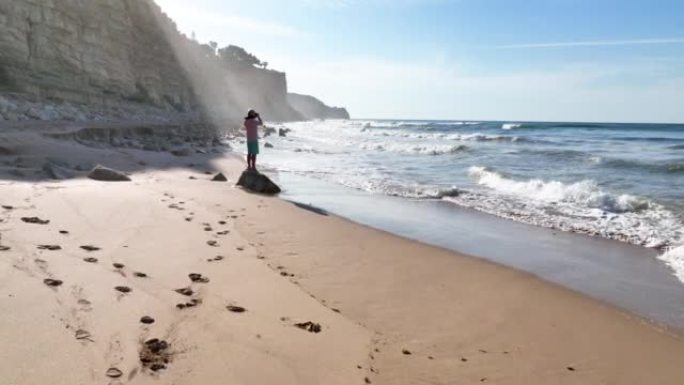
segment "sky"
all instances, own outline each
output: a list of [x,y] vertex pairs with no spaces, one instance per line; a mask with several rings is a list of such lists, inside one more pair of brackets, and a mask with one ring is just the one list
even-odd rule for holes
[[221,47],[231,44],[242,46],[275,69],[286,72],[289,91],[314,95],[328,104],[347,107],[353,118],[539,121],[659,122],[684,123],[684,0],[235,0],[155,0],[176,23],[181,31],[201,42],[216,41]]

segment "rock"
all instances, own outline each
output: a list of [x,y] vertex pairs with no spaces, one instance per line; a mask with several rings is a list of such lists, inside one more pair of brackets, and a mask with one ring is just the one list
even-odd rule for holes
[[255,170],[245,170],[241,175],[237,183],[237,185],[242,187],[250,191],[258,193],[271,195],[280,193],[281,189],[266,176]]
[[320,324],[309,321],[301,323],[296,323],[294,326],[312,333],[320,333],[322,329]]
[[264,147],[267,148],[272,148],[274,147],[271,143],[267,142],[265,142]]
[[217,173],[212,179],[212,181],[217,182],[227,182],[227,179],[224,174],[220,173]]
[[98,165],[88,174],[88,178],[99,181],[119,182],[124,181],[132,181],[129,177],[121,172],[108,168]]
[[152,317],[148,316],[143,316],[142,318],[141,316],[140,322],[144,324],[151,324],[155,322],[155,321]]
[[278,133],[280,137],[285,137],[287,133],[289,133],[291,130],[288,128],[279,128]]
[[175,156],[181,157],[188,156],[192,154],[192,150],[186,147],[182,148],[180,148],[172,150],[169,152]]

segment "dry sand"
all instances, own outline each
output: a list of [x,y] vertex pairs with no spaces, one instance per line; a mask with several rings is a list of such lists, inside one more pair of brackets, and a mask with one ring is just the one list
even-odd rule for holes
[[[278,199],[249,194],[233,186],[244,164],[230,157],[198,155],[180,159],[167,154],[117,149],[90,149],[77,144],[16,136],[0,143],[5,149],[0,203],[0,245],[8,247],[0,256],[0,384],[366,384],[682,384],[684,380],[684,342],[679,335],[660,329],[639,318],[518,271],[401,238]],[[63,181],[23,181],[21,176],[36,172],[23,163],[38,163],[36,152],[42,157],[59,156],[73,164],[98,162],[132,172],[132,182],[108,183],[82,179]],[[151,354],[144,342],[156,337],[169,345]],[[227,183],[211,182],[206,170],[221,171],[229,178]],[[317,334],[293,325],[311,321],[322,328]],[[105,375],[110,367],[120,370],[121,376],[113,380]],[[25,223],[25,216],[49,220],[47,224]],[[62,280],[61,286],[47,287],[44,279]],[[194,294],[185,297],[174,290],[190,287]],[[154,318],[152,325],[139,322],[144,315]],[[244,313],[229,311],[228,306],[244,307]],[[41,245],[61,246],[59,250],[39,249]],[[202,275],[193,283],[189,277],[192,272]],[[100,249],[89,252],[80,247],[90,245]],[[116,287],[131,288],[128,293],[117,292]],[[153,364],[165,365],[165,369],[151,370]],[[179,310],[177,304],[196,304]]]

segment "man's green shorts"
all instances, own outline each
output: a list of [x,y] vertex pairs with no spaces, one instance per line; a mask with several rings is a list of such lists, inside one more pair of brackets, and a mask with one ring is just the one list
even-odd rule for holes
[[259,154],[259,145],[258,140],[253,140],[255,141],[247,141],[247,147],[249,156],[250,155],[255,155]]

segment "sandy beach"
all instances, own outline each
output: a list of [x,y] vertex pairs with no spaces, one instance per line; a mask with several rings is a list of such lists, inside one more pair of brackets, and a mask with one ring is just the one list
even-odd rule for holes
[[[0,310],[0,383],[5,384],[189,384],[476,384],[680,384],[684,373],[679,357],[684,351],[682,336],[612,307],[518,271],[358,225],[315,208],[250,193],[233,186],[245,164],[233,154],[201,154],[179,157],[167,153],[115,148],[94,148],[68,141],[8,134],[3,137],[3,172],[0,220]],[[80,178],[58,181],[33,179],[30,165],[59,154],[68,164],[101,163],[130,173],[131,182],[103,182]],[[210,181],[216,172],[223,172],[229,182]]]

